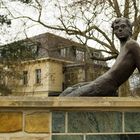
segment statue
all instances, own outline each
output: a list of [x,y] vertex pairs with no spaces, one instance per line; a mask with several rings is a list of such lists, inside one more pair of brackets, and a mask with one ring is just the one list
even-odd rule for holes
[[140,47],[138,43],[135,40],[131,39],[132,31],[132,25],[130,21],[128,19],[124,18],[117,18],[112,24],[113,31],[116,36],[119,40],[120,41],[121,49],[116,61],[112,67],[105,73],[103,75],[99,77],[95,80],[90,82],[84,83],[80,83],[71,87],[69,87],[60,94],[60,96],[69,96],[67,97],[80,96],[117,96],[117,92],[116,92],[119,86],[127,80],[137,67],[140,72]]

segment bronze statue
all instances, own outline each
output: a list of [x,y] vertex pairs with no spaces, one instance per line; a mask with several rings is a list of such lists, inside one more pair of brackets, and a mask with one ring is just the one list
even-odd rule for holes
[[68,88],[59,95],[61,96],[106,96],[117,96],[117,92],[116,92],[119,86],[127,80],[137,67],[140,72],[140,47],[138,43],[135,40],[131,39],[132,31],[132,27],[131,23],[128,19],[124,18],[117,18],[112,24],[113,31],[117,38],[120,40],[121,48],[120,52],[114,64],[110,69],[110,70],[105,73],[101,76],[96,79],[96,80],[86,83],[81,83]]

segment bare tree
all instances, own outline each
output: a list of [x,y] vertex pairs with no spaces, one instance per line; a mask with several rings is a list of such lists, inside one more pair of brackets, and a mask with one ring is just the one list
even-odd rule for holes
[[[56,0],[55,2],[52,0],[47,1],[47,2],[43,0],[14,0],[17,1],[21,1],[24,5],[28,5],[28,7],[32,7],[36,12],[37,17],[34,17],[26,15],[22,15],[19,10],[18,13],[20,14],[15,14],[14,10],[17,11],[16,9],[10,9],[7,4],[3,2],[5,0],[1,0],[8,13],[11,17],[14,20],[19,18],[23,20],[28,19],[35,23],[39,24],[49,29],[51,29],[65,32],[67,34],[75,37],[82,43],[86,46],[88,45],[90,41],[94,41],[97,45],[94,46],[99,48],[95,51],[99,51],[107,53],[109,57],[103,58],[97,58],[94,56],[92,56],[92,59],[99,59],[103,61],[109,60],[113,58],[116,58],[119,52],[119,48],[117,46],[114,42],[114,37],[113,37],[110,29],[111,23],[112,20],[117,17],[125,17],[130,18],[133,24],[133,33],[132,37],[137,40],[140,30],[140,13],[138,9],[140,4],[139,0],[126,0],[122,1],[116,0],[77,0]],[[52,8],[54,8],[54,15],[51,16],[49,20],[56,18],[57,18],[57,22],[54,24],[50,24],[47,22],[48,18],[48,14],[44,14],[48,9],[47,10],[49,4],[51,4]]]

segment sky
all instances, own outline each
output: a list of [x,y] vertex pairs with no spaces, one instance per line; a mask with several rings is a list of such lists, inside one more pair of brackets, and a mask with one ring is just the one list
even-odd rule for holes
[[[1,44],[5,43],[4,44],[8,42],[14,42],[12,41],[22,39],[26,38],[25,33],[26,31],[27,36],[30,37],[47,31],[47,29],[42,26],[38,25],[37,24],[32,22],[28,20],[24,20],[23,21],[19,19],[15,19],[17,20],[12,20],[11,28],[10,26],[8,29],[6,25],[3,26],[1,30],[3,31],[0,35],[0,44]],[[30,8],[29,6],[22,4],[19,2],[8,2],[10,3],[6,3],[9,9],[13,12],[16,17],[20,15],[25,15],[29,16],[33,18],[36,18],[38,14],[37,13],[35,9],[34,8]],[[6,11],[2,9],[0,9],[0,13],[2,14],[6,13]],[[16,10],[15,12],[15,8],[16,6]],[[50,15],[50,11],[48,14]],[[52,19],[51,22],[53,21]],[[6,1],[8,0],[4,0]],[[24,22],[26,21],[26,23]],[[26,25],[26,29],[25,27]]]

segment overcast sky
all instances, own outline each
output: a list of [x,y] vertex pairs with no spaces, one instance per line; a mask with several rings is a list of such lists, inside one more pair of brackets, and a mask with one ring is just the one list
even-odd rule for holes
[[[25,38],[25,31],[28,36],[29,37],[42,33],[49,32],[53,32],[58,34],[62,34],[63,36],[63,33],[58,32],[50,30],[47,29],[42,26],[38,25],[37,24],[30,21],[27,22],[28,21],[24,19],[22,23],[21,20],[12,20],[12,23],[11,28],[3,27],[3,32],[4,33],[0,34],[0,44],[9,42],[20,39]],[[2,0],[5,1],[6,5],[15,16],[24,15],[30,16],[31,17],[37,20],[38,14],[35,8],[33,8],[25,4],[21,4],[21,2],[13,2],[6,2],[9,0]],[[55,3],[51,4],[50,5],[49,0],[45,0],[45,3],[46,4],[43,4],[42,21],[47,22],[47,24],[54,25],[58,22],[56,18],[58,15],[58,11],[52,5]],[[107,30],[107,32],[111,30],[110,28],[110,24],[108,24],[104,23]],[[77,23],[80,28],[82,28],[82,25],[80,21],[77,22],[79,23]],[[0,9],[0,13],[2,14],[6,12],[2,9]],[[89,45],[92,46],[93,42],[94,41],[89,41]],[[25,20],[26,21],[26,29],[25,26]],[[100,19],[102,16],[101,14]]]
[[[5,25],[2,27],[0,27],[1,32],[0,37],[0,44],[6,43],[10,41],[10,42],[16,40],[22,39],[26,37],[25,35],[25,31],[28,36],[29,37],[50,31],[46,28],[36,23],[30,22],[32,21],[26,20],[24,19],[22,23],[22,20],[12,20],[11,28],[10,26],[8,29],[6,25]],[[7,7],[13,12],[15,16],[24,15],[30,16],[31,17],[35,19],[37,19],[38,15],[37,11],[33,8],[32,8],[27,5],[22,4],[19,2],[8,2],[7,4],[6,2]],[[48,8],[47,6],[47,11],[45,11],[44,9],[43,14],[47,14],[43,16],[41,16],[47,18],[43,21],[45,21],[46,19],[48,24],[52,24],[56,22],[56,20],[54,16],[55,11],[50,4]],[[0,7],[0,11],[1,15],[6,13],[6,11],[1,8]],[[15,12],[15,8],[16,6],[16,10]],[[6,1],[8,0],[4,0]],[[41,19],[43,20],[43,18]],[[26,29],[25,27],[26,25]]]

